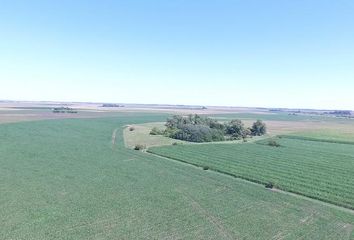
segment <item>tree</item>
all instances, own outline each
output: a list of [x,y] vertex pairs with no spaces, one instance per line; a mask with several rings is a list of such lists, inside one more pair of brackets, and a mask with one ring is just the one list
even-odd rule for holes
[[175,115],[167,119],[165,126],[168,128],[178,128],[178,126],[182,124],[183,118],[184,117],[177,115]]
[[240,139],[244,137],[246,133],[247,133],[245,128],[244,125],[241,120],[236,119],[226,124],[226,134],[231,135],[232,138],[235,139]]
[[[198,142],[223,141],[225,140],[225,134],[231,136],[231,138],[236,139],[246,138],[251,134],[250,130],[246,129],[243,124],[241,120],[233,120],[229,123],[225,124],[221,123],[214,119],[195,114],[191,114],[187,116],[180,116],[176,115],[168,118],[166,124],[166,128],[163,134],[166,136],[173,138],[187,141]],[[156,134],[156,129],[152,129],[155,131],[151,131],[151,134]]]
[[186,124],[172,135],[171,137],[177,139],[194,142],[203,142],[220,141],[224,140],[223,132],[219,131],[215,129],[212,129],[207,126],[203,125],[200,125]]
[[262,120],[258,120],[254,123],[253,124],[251,130],[253,136],[260,136],[266,134],[266,124],[261,121]]
[[225,125],[221,123],[220,123],[217,121],[213,119],[210,119],[209,123],[208,124],[210,128],[219,130],[224,131],[225,129]]

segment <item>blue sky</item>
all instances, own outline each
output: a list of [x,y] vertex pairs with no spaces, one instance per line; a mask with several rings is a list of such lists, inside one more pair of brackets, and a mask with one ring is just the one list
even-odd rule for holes
[[33,1],[0,0],[0,99],[27,100],[84,101],[141,103],[153,103],[277,107],[342,109],[354,109],[354,1],[350,0],[232,0],[176,0],[172,1],[152,0],[111,1],[105,0],[65,1]]

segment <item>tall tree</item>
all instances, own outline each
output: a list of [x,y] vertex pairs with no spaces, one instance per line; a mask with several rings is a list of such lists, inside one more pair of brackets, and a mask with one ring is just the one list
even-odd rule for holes
[[254,123],[253,124],[251,130],[253,136],[260,136],[266,134],[266,124],[261,121],[262,120],[258,120]]

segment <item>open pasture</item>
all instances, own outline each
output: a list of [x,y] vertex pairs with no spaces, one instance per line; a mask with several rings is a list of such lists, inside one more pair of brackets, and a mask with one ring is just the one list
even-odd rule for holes
[[286,191],[290,191],[349,208],[354,209],[354,149],[353,145],[288,139],[283,138],[277,140],[281,147],[272,147],[267,145],[268,140],[264,140],[263,144],[250,143],[242,144],[232,144],[184,145],[153,148],[149,149],[150,152],[166,157],[200,166],[206,166],[213,170],[221,172],[262,184],[272,182],[276,187]]
[[[205,171],[190,165],[168,160],[149,154],[124,148],[123,127],[129,124],[163,121],[166,116],[150,114],[123,114],[109,118],[51,120],[5,124],[0,124],[0,239],[8,240],[15,239],[159,239],[353,239],[354,214],[350,212],[341,210],[303,199],[267,190],[263,187],[210,171]],[[115,140],[111,140],[115,131]]]

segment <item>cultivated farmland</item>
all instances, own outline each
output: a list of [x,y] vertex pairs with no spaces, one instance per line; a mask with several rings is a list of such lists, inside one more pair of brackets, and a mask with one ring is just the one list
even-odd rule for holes
[[267,140],[258,144],[254,143],[242,144],[229,144],[187,145],[152,148],[149,151],[156,154],[200,166],[206,166],[213,170],[229,174],[238,177],[263,184],[271,182],[278,188],[318,199],[349,208],[354,209],[354,149],[353,145],[312,141],[307,141],[300,139],[289,139],[283,138],[277,140],[281,147],[272,147],[267,145]]
[[0,239],[8,240],[13,239],[188,239],[353,239],[354,217],[353,213],[284,194],[267,190],[263,187],[211,171],[207,171],[185,164],[137,151],[126,149],[123,142],[123,128],[128,124],[163,121],[166,115],[146,114],[128,114],[120,113],[116,117],[91,119],[67,119],[5,124],[0,124]]

